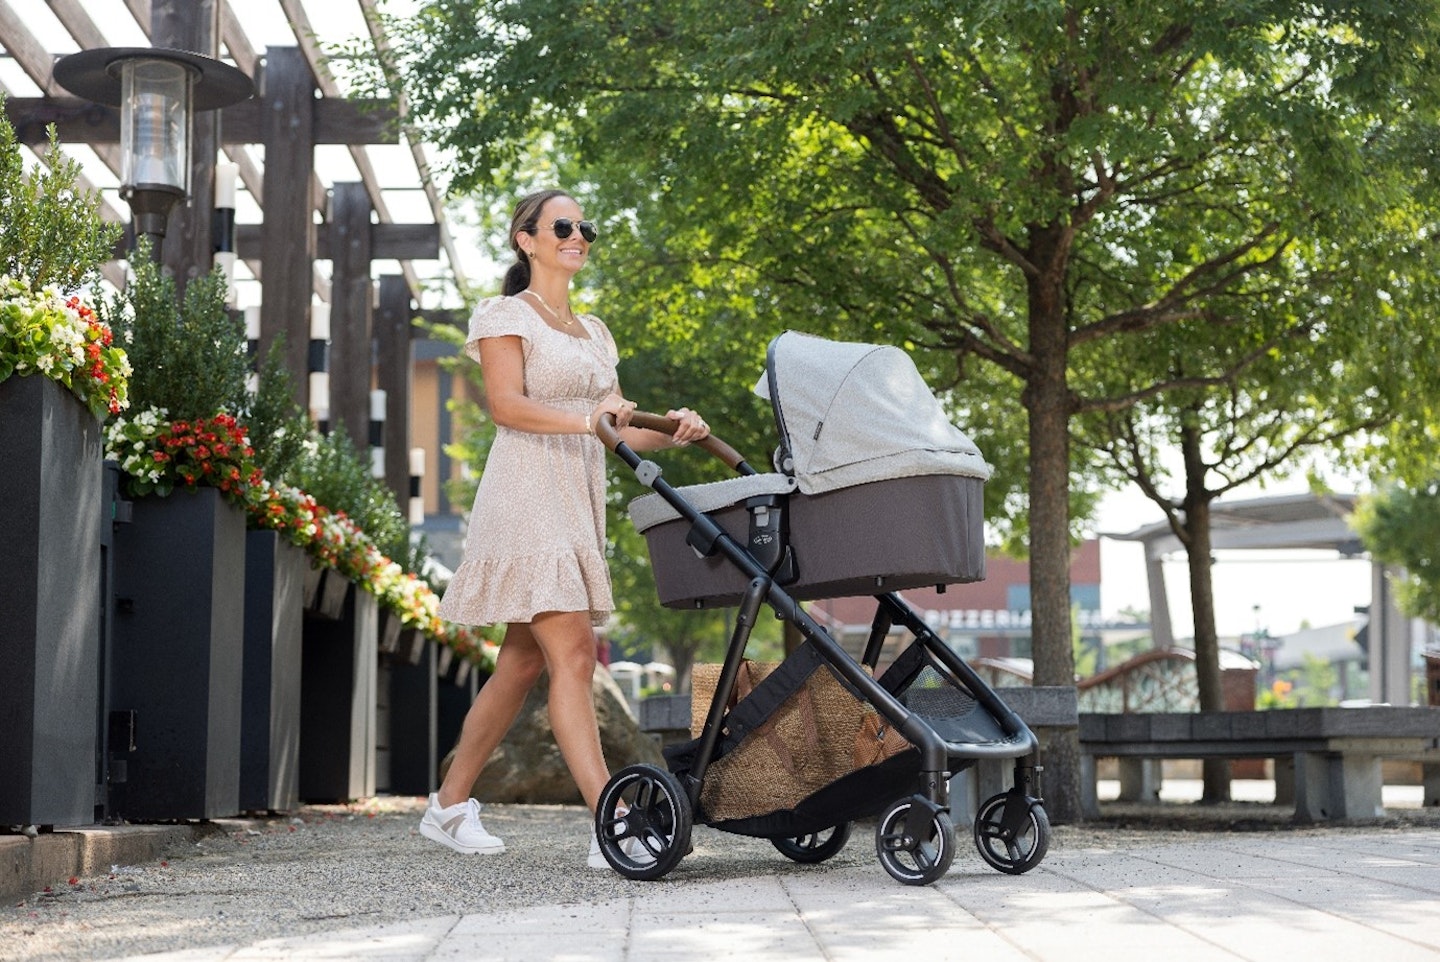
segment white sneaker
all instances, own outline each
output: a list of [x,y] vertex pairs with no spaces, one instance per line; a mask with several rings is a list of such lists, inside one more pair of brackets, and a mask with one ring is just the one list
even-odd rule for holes
[[[642,865],[647,865],[655,861],[654,857],[645,847],[641,840],[635,836],[623,839],[620,843],[621,850],[627,857]],[[592,826],[591,842],[587,860],[588,866],[593,869],[608,869],[610,865],[601,850],[598,839]]]
[[437,794],[430,794],[428,804],[420,825],[420,834],[463,854],[496,854],[506,851],[502,841],[485,830],[479,819],[480,805],[474,798],[469,798],[464,802],[443,808],[439,807]]

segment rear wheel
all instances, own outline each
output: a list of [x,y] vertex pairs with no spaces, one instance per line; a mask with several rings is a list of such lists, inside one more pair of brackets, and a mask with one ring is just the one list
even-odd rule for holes
[[602,791],[597,805],[595,834],[605,859],[618,873],[635,880],[659,879],[673,869],[690,849],[692,814],[689,798],[677,779],[668,771],[653,765],[641,764],[627,767],[613,776]]
[[810,864],[823,862],[841,851],[849,839],[851,832],[851,825],[847,822],[822,831],[789,838],[772,838],[771,842],[777,850],[793,861]]
[[882,865],[891,876],[904,884],[917,885],[929,884],[943,877],[953,862],[956,852],[956,842],[953,822],[946,811],[927,805],[917,804],[913,797],[893,803],[881,817],[876,830],[877,854]]
[[1050,827],[1043,803],[1022,794],[1006,792],[992,797],[981,806],[975,818],[974,838],[982,858],[995,869],[1008,874],[1023,874],[1040,863],[1048,849]]

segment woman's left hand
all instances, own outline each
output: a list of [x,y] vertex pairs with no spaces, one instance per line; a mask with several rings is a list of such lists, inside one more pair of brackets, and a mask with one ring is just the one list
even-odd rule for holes
[[677,426],[672,438],[674,443],[678,446],[683,446],[706,437],[710,434],[709,426],[698,413],[683,407],[677,410],[671,410],[667,412],[667,417],[677,422]]

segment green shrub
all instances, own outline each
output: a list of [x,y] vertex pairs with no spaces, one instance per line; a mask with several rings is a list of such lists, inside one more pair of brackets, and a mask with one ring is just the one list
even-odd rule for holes
[[283,480],[309,493],[320,504],[336,512],[343,512],[359,525],[385,555],[410,570],[406,562],[411,555],[408,521],[400,511],[394,495],[382,480],[371,477],[369,460],[365,453],[357,450],[342,427],[338,425],[329,436],[311,434],[300,456],[286,469]]
[[101,305],[101,314],[122,336],[134,370],[130,387],[131,408],[163,407],[172,420],[207,418],[221,412],[239,414],[248,406],[246,387],[249,369],[243,320],[230,312],[225,301],[227,290],[224,276],[217,270],[189,282],[182,304],[174,281],[151,260],[148,244],[140,243],[131,262],[133,276],[125,289]]
[[0,273],[16,278],[35,291],[49,284],[67,292],[98,279],[100,265],[111,258],[121,227],[101,220],[99,194],[76,189],[82,175],[79,163],[60,152],[53,126],[50,130],[49,166],[39,165],[27,177],[15,130],[0,111],[0,211]]
[[275,339],[259,370],[257,389],[249,398],[244,417],[252,446],[256,450],[255,461],[267,477],[283,479],[294,465],[304,456],[307,443],[315,432],[313,424],[296,400],[293,380],[285,365],[284,338],[282,334]]

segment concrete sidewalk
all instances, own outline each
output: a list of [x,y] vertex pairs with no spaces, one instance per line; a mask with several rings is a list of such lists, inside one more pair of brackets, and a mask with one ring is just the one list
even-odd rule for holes
[[807,872],[681,888],[652,885],[641,895],[588,906],[556,906],[420,920],[413,923],[153,956],[170,960],[439,959],[592,960],[659,962],[680,959],[814,960],[927,959],[1041,960],[1114,962],[1118,960],[1323,959],[1435,960],[1440,952],[1440,831],[1387,836],[1212,837],[1179,843],[1056,852],[1027,877],[1011,878],[967,864],[929,888],[903,888],[875,868]]
[[1300,959],[1440,960],[1440,821],[1427,811],[1369,826],[1289,827],[1267,806],[1235,806],[1236,820],[1253,831],[1213,830],[1231,816],[1211,808],[1203,831],[1186,830],[1177,806],[1169,806],[1164,828],[1143,827],[1152,813],[1057,829],[1045,862],[1023,877],[989,870],[965,838],[950,874],[929,887],[906,887],[889,878],[874,856],[873,826],[858,825],[845,851],[818,867],[792,864],[764,842],[697,828],[694,853],[661,882],[639,883],[583,868],[584,812],[568,807],[504,806],[486,810],[486,822],[511,848],[502,856],[469,859],[431,846],[413,831],[418,799],[367,812],[363,806],[329,812],[311,823],[240,828],[160,871],[119,876],[124,890],[59,894],[50,906],[34,900],[0,917],[0,959],[132,958],[190,960],[654,960],[740,958],[749,960],[956,959],[1125,962],[1129,960]]

